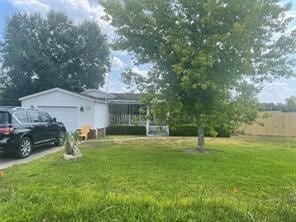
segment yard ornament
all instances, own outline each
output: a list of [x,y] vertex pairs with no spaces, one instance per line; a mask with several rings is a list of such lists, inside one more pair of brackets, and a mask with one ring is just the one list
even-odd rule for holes
[[76,133],[71,133],[67,135],[65,140],[64,147],[65,150],[64,159],[67,160],[77,159],[82,157],[82,155],[79,148],[78,147],[78,134]]

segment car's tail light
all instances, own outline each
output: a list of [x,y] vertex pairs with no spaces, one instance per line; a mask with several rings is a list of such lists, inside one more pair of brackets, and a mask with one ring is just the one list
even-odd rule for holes
[[13,128],[9,127],[5,127],[7,128],[0,128],[0,134],[5,135],[9,135],[13,133]]

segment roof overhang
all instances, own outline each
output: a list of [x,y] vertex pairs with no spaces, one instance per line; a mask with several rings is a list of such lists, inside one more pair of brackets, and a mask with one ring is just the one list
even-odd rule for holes
[[86,100],[93,102],[106,104],[106,102],[104,101],[93,99],[89,97],[76,93],[66,90],[59,88],[53,88],[48,90],[47,90],[39,92],[39,93],[32,94],[24,97],[19,98],[20,101],[22,101],[36,97],[47,94],[52,92],[56,92],[56,91],[60,92],[77,97],[78,98]]
[[84,95],[94,99],[100,99],[98,100],[107,99],[105,100],[109,99],[113,99],[117,97],[113,95],[102,91],[97,89],[88,89],[81,93],[81,95]]
[[112,104],[139,104],[139,105],[144,103],[138,100],[109,100],[109,103]]

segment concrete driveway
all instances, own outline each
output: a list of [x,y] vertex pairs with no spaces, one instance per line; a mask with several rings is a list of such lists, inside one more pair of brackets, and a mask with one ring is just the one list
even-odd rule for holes
[[63,149],[63,147],[55,147],[52,145],[47,145],[49,146],[39,147],[32,151],[31,155],[27,158],[23,159],[18,159],[14,157],[11,155],[1,155],[0,153],[0,169],[4,169],[12,166],[25,163],[30,162],[34,160],[38,159],[47,155],[53,153],[57,152]]

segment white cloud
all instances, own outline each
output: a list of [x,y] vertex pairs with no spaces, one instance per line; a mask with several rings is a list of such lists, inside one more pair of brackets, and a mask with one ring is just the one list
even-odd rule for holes
[[107,82],[108,76],[107,74],[106,80],[106,84],[101,88],[99,89],[105,92],[109,92],[107,93],[114,92],[126,92],[127,90],[124,84],[121,82],[120,81],[116,76],[112,76],[111,74],[108,88],[107,90]]
[[108,77],[109,73],[106,77],[106,84],[101,88],[99,89],[105,92],[109,92],[107,93],[114,92],[127,92],[128,90],[125,85],[121,82],[120,81],[119,79],[111,75],[110,78],[108,89],[107,88],[107,81]]
[[11,4],[16,8],[23,11],[34,12],[45,12],[45,13],[49,11],[50,9],[50,8],[47,4],[43,4],[43,3],[37,0],[10,0]]
[[296,11],[295,13],[294,9],[292,9],[290,10],[285,13],[285,17],[286,19],[291,18],[295,18],[296,16]]
[[271,83],[266,83],[261,91],[258,96],[259,100],[263,102],[284,103],[286,98],[290,97],[291,96],[296,96],[296,87],[295,89],[296,82],[296,78],[292,78],[288,80],[284,79],[280,79]]
[[[285,13],[285,19],[292,18],[293,20],[288,27],[287,33],[291,33],[291,31],[295,29],[295,27],[296,19],[295,21],[296,15],[296,9],[295,4],[293,4],[291,9]],[[285,3],[295,3],[292,1],[286,1],[288,2],[283,2],[282,5]]]
[[113,39],[115,35],[114,32],[114,28],[110,24],[100,18],[104,15],[104,8],[100,4],[87,0],[9,0],[12,5],[18,10],[25,11],[29,13],[34,13],[39,12],[42,14],[44,14],[51,10],[61,11],[65,13],[75,21],[73,22],[79,23],[85,20],[93,20],[97,21],[101,28],[103,33],[109,37],[109,40]]
[[131,68],[132,71],[139,74],[144,77],[147,77],[147,75],[149,71],[149,69],[140,69],[139,67],[135,66]]
[[125,63],[121,61],[118,57],[113,57],[112,64],[112,70],[117,70],[121,69],[125,67]]
[[128,51],[124,50],[115,50],[117,51],[113,51],[114,56],[115,55],[122,56],[127,56],[129,54]]
[[126,92],[128,91],[125,85],[118,80],[114,80],[116,81],[112,81],[110,85],[110,89],[109,92]]

